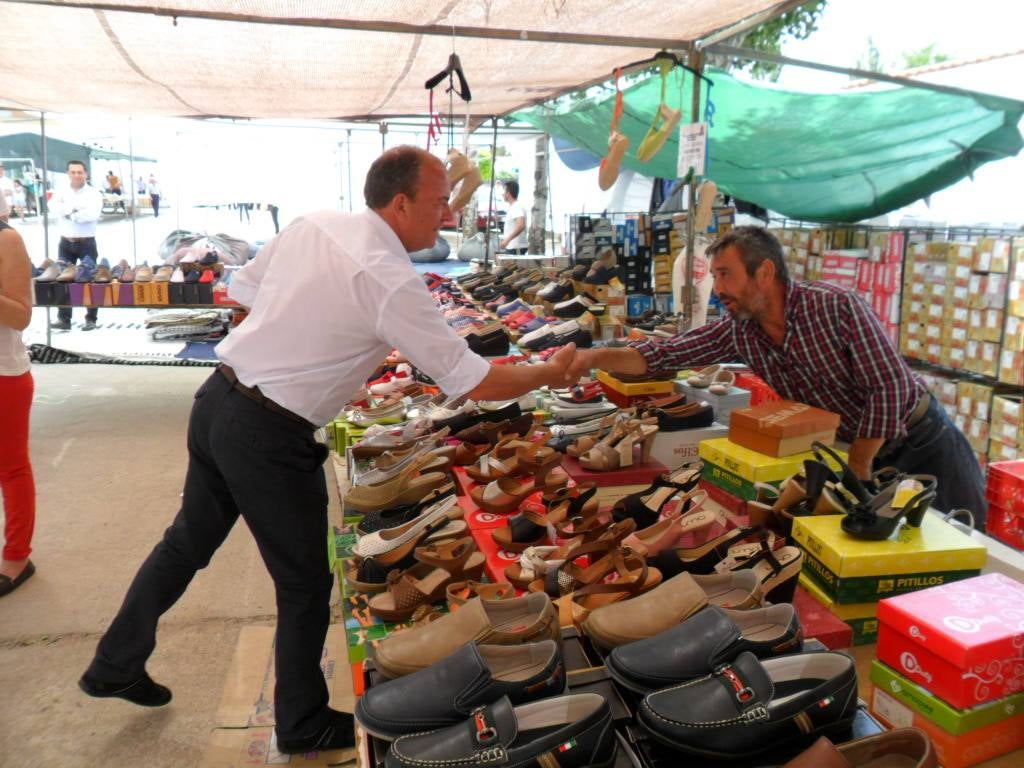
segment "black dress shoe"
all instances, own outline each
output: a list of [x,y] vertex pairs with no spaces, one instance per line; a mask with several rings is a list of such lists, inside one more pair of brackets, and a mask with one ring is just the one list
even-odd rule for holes
[[491,704],[506,696],[512,704],[521,704],[564,693],[566,679],[558,646],[552,639],[540,642],[513,646],[467,644],[443,660],[417,672],[370,688],[356,703],[355,717],[367,732],[383,740],[392,741],[404,735],[437,729],[459,724],[471,717],[475,709]]
[[12,592],[20,586],[32,576],[35,572],[35,566],[29,559],[21,573],[13,579],[6,576],[0,575],[0,597],[4,596]]
[[791,604],[779,604],[767,608],[745,611],[724,609],[711,604],[675,626],[652,637],[616,647],[605,659],[607,669],[614,679],[629,689],[646,694],[663,688],[710,674],[721,665],[730,662],[747,650],[761,659],[801,651],[803,647],[803,632],[795,611]]
[[789,747],[808,746],[823,734],[843,742],[848,736],[857,711],[857,675],[853,659],[844,653],[828,652],[792,654],[759,661],[753,653],[744,652],[734,662],[719,667],[713,674],[649,694],[642,701],[637,711],[637,721],[641,728],[661,743],[681,752],[723,759],[745,757]]
[[145,672],[142,677],[130,684],[101,682],[84,675],[79,680],[79,688],[88,695],[99,698],[121,698],[141,706],[153,707],[166,705],[172,700],[172,694],[170,689],[153,681]]
[[277,750],[285,754],[300,754],[316,751],[324,751],[347,748],[352,748],[355,744],[354,719],[352,714],[330,710],[331,719],[327,726],[319,733],[310,737],[299,739],[277,739]]
[[545,699],[514,707],[506,696],[488,707],[477,708],[470,719],[445,729],[401,737],[393,742],[386,758],[386,768],[423,768],[427,766],[475,766],[491,764],[513,766],[558,766],[562,768],[611,768],[616,758],[617,744],[609,705],[603,697],[592,692]]

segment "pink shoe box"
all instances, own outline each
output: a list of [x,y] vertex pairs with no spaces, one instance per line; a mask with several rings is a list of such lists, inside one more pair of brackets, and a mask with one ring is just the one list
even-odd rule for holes
[[965,709],[1024,690],[1024,584],[997,573],[992,573],[882,600],[878,608],[879,630],[877,649],[880,660],[956,708]]
[[121,283],[115,282],[111,284],[111,305],[116,306],[132,306],[135,304],[133,287],[132,283]]
[[814,638],[831,650],[838,650],[851,647],[853,643],[853,631],[851,627],[836,616],[824,605],[809,594],[802,586],[798,586],[794,594],[793,605],[798,616],[806,639]]

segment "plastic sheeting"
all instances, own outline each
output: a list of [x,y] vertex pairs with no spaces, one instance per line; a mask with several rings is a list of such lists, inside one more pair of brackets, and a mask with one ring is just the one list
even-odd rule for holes
[[[1024,112],[1023,102],[991,97],[953,95],[907,87],[867,93],[803,94],[743,83],[721,71],[708,70],[713,111],[707,175],[724,192],[793,218],[818,221],[855,221],[892,211],[967,177],[982,164],[1017,154],[1023,146],[1018,124]],[[602,157],[607,151],[608,134],[614,103],[614,89],[610,87],[588,99],[564,98],[515,116]],[[619,129],[632,140],[623,165],[650,177],[677,177],[678,133],[674,134],[655,158],[641,164],[635,153],[660,104],[660,78],[656,75],[624,89],[625,111]],[[682,122],[689,122],[693,75],[677,67],[669,76],[666,103],[683,112]],[[701,115],[705,112],[708,88],[702,84]]]

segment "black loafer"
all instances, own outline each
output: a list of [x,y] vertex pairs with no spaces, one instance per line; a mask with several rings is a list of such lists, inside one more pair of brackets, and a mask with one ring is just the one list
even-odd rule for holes
[[35,572],[35,566],[29,559],[21,573],[13,579],[6,576],[0,576],[0,597],[4,596],[12,592],[20,586],[32,576]]
[[649,694],[642,701],[637,711],[637,721],[641,728],[661,743],[681,752],[723,759],[739,758],[790,747],[808,746],[823,735],[839,741],[847,740],[857,709],[857,675],[853,659],[845,654],[831,651],[785,655],[761,661],[751,652],[742,653],[734,662],[719,667],[713,674]]
[[353,747],[355,743],[354,719],[352,714],[330,710],[331,719],[326,727],[318,734],[307,738],[297,739],[277,739],[277,746],[278,751],[285,754],[300,754],[316,751],[326,751]]
[[675,626],[652,637],[615,648],[605,659],[607,669],[614,679],[629,689],[645,694],[713,673],[715,669],[748,651],[761,658],[802,651],[803,645],[803,631],[796,613],[791,604],[780,604],[767,608],[743,611],[725,609],[709,605]]
[[476,710],[470,719],[445,729],[402,737],[393,742],[386,758],[386,768],[423,768],[427,766],[475,766],[491,764],[513,766],[558,766],[562,768],[612,768],[617,752],[617,743],[609,705],[603,697],[592,692],[544,699],[516,707],[506,698]]
[[356,703],[355,717],[367,732],[383,740],[392,741],[402,736],[456,725],[468,719],[475,709],[494,703],[504,697],[516,705],[563,693],[566,681],[558,645],[552,640],[515,646],[480,645],[470,642],[443,660],[420,671],[370,688]]
[[95,680],[84,674],[79,681],[79,687],[87,695],[98,698],[121,698],[141,706],[153,707],[166,705],[172,700],[172,694],[170,689],[153,681],[145,672],[142,677],[131,683],[107,683]]

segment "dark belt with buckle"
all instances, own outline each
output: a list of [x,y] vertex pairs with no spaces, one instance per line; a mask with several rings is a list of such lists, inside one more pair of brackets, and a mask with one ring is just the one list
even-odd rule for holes
[[92,240],[96,240],[94,236],[84,237],[70,237],[62,236],[61,240],[62,239],[69,242],[83,242]]
[[908,417],[906,423],[907,428],[913,427],[924,417],[928,410],[932,398],[929,392],[925,392],[920,397],[911,413]]
[[225,363],[221,363],[217,369],[232,386],[236,391],[265,408],[312,429],[317,428],[312,423],[268,398],[256,387],[248,387],[239,381],[233,369]]

